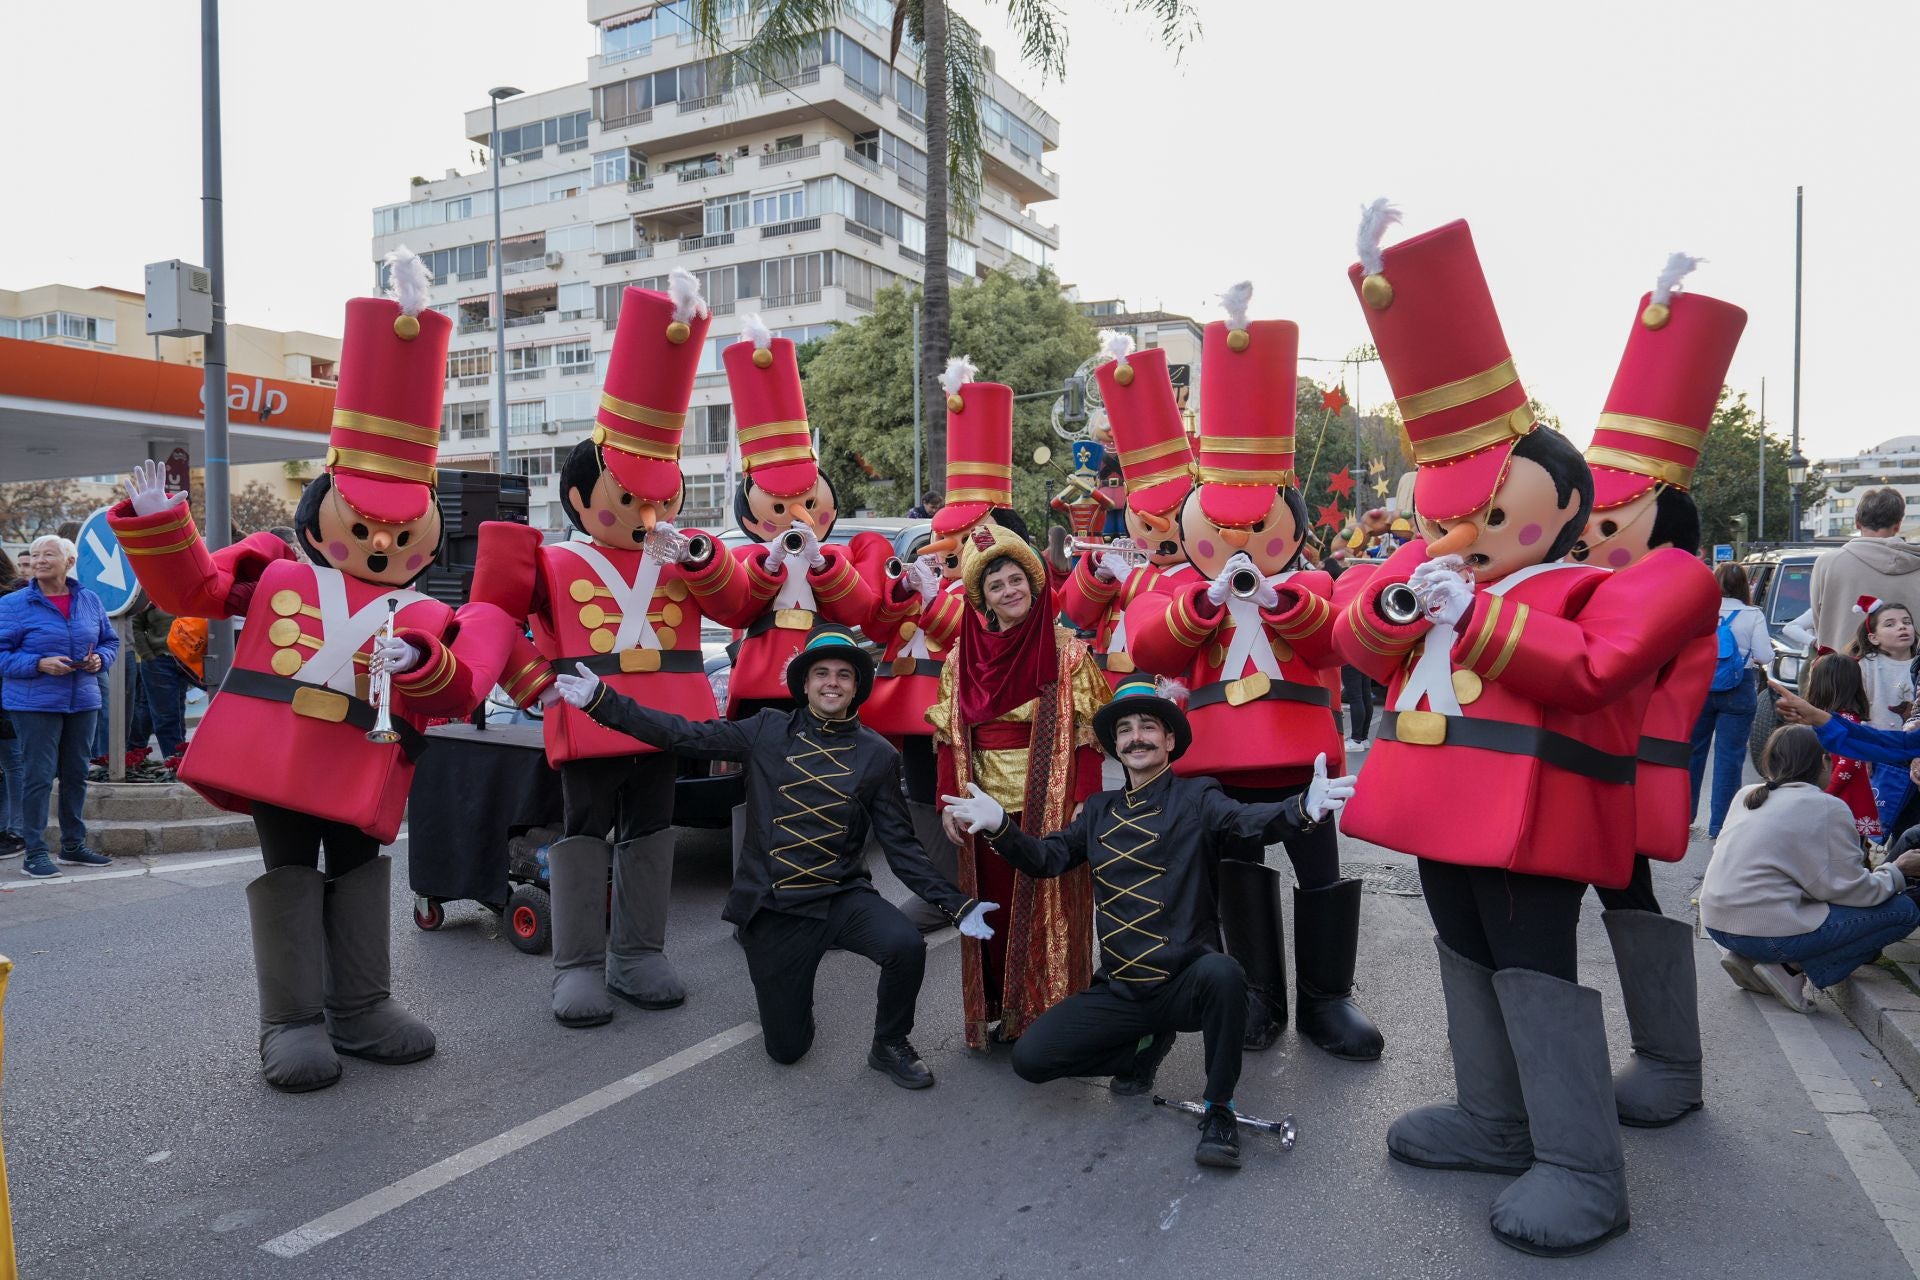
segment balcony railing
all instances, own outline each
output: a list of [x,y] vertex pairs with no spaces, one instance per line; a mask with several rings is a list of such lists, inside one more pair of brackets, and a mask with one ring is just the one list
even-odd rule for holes
[[545,322],[549,313],[544,311],[530,314],[518,316],[509,316],[505,321],[505,327],[512,328],[541,324]]
[[701,251],[733,244],[736,236],[732,231],[715,235],[683,237],[679,241],[679,248],[682,253]]
[[818,290],[812,290],[785,294],[764,296],[761,303],[767,307],[790,307],[811,304],[819,301],[822,293]]
[[883,245],[884,237],[881,233],[855,221],[848,217],[845,221],[845,228],[849,233],[874,245]]
[[924,118],[910,111],[903,105],[896,102],[896,115],[903,121],[913,127],[925,131],[926,125]]
[[876,174],[880,173],[880,167],[877,162],[863,155],[849,146],[845,151],[846,157],[860,167]]
[[682,100],[677,103],[677,114],[683,115],[705,110],[718,105],[724,100],[725,94],[710,94],[703,97]]
[[490,319],[484,318],[479,320],[469,321],[460,321],[457,326],[457,334],[464,335],[491,329],[492,327]]
[[924,197],[928,194],[924,185],[904,172],[896,170],[896,176],[901,187],[913,194]]
[[788,91],[793,87],[817,83],[820,78],[820,68],[816,65],[789,76],[784,76],[777,79],[764,79],[759,82],[758,89],[763,96]]
[[872,311],[875,305],[873,299],[864,295],[849,291],[845,293],[846,300],[849,305],[862,310]]
[[[487,269],[483,268],[478,270],[458,273],[456,278],[460,282],[471,282],[486,278],[489,273]],[[443,280],[439,280],[435,283],[443,283]]]
[[491,374],[462,376],[455,379],[456,386],[460,388],[470,388],[484,385],[491,381]]
[[917,264],[925,264],[925,255],[901,243],[898,247],[900,255]]
[[544,257],[540,257],[514,260],[504,260],[502,264],[502,275],[513,275],[541,269],[545,266]]
[[817,216],[768,225],[761,228],[761,239],[767,239],[815,231],[820,228],[821,219]]
[[636,177],[627,179],[627,188],[630,194],[652,190],[654,183],[654,179],[649,177]]
[[711,314],[715,316],[724,316],[734,314],[736,303],[732,301],[709,303]]
[[510,382],[522,382],[543,379],[548,371],[544,366],[539,368],[525,369],[509,371],[506,378]]
[[623,116],[609,118],[602,120],[601,127],[603,131],[621,128],[651,122],[653,111],[649,108]]
[[731,159],[717,163],[677,170],[679,182],[683,184],[731,173],[733,168]]
[[806,146],[771,152],[760,157],[760,167],[765,168],[817,157],[821,149],[819,143]]

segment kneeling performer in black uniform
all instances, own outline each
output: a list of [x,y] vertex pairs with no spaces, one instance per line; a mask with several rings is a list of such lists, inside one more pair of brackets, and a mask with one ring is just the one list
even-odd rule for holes
[[914,893],[940,909],[967,937],[991,938],[982,917],[999,905],[971,899],[936,872],[916,838],[904,804],[898,751],[857,719],[857,709],[873,688],[873,661],[843,626],[818,626],[787,668],[787,684],[800,706],[790,711],[764,709],[745,719],[698,722],[646,708],[608,688],[582,664],[578,676],[558,676],[559,694],[603,724],[654,746],[695,758],[734,760],[745,764],[747,830],[724,918],[740,927],[768,1055],[784,1065],[799,1061],[814,1040],[813,995],[817,966],[832,945],[865,956],[882,967],[870,1064],[905,1089],[928,1088],[935,1080],[908,1040],[924,970],[925,945],[918,930],[874,889],[861,852],[871,827],[895,874]]
[[1240,1164],[1237,1124],[1232,1105],[1240,1070],[1247,1007],[1245,974],[1237,961],[1220,951],[1215,876],[1222,849],[1255,839],[1262,847],[1306,833],[1338,811],[1353,792],[1353,777],[1327,778],[1323,754],[1307,791],[1275,803],[1241,804],[1227,798],[1213,778],[1176,776],[1169,767],[1192,742],[1185,714],[1145,679],[1123,684],[1093,718],[1099,745],[1125,767],[1127,788],[1094,794],[1067,828],[1038,840],[1007,821],[1003,808],[975,786],[969,798],[945,797],[948,810],[1020,870],[1037,877],[1057,876],[1085,861],[1092,865],[1102,965],[1090,988],[1063,1001],[1038,1019],[1014,1046],[1013,1065],[1019,1076],[1036,1083],[1067,1076],[1109,1075],[1116,1094],[1145,1094],[1180,1031],[1202,1031],[1205,1051],[1207,1109],[1195,1158],[1199,1164],[1236,1169]]

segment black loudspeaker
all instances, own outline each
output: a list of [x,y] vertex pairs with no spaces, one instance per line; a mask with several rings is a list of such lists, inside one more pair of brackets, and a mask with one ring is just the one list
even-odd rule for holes
[[527,477],[451,468],[439,468],[438,494],[445,526],[439,555],[415,588],[456,608],[467,601],[478,552],[480,524],[497,519],[522,524],[530,523],[529,487]]

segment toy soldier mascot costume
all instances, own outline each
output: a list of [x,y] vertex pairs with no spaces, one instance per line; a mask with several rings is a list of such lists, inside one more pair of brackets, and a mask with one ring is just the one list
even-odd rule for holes
[[873,684],[873,662],[849,630],[825,623],[807,638],[786,673],[793,704],[740,719],[697,722],[649,708],[615,692],[588,669],[559,680],[561,696],[612,729],[695,758],[738,761],[745,764],[748,822],[742,855],[723,916],[740,927],[768,1055],[782,1065],[797,1062],[814,1038],[813,994],[816,969],[830,946],[856,952],[881,965],[874,1035],[868,1062],[903,1088],[920,1089],[935,1081],[908,1039],[924,970],[925,943],[899,911],[874,891],[863,850],[871,833],[897,876],[916,894],[937,905],[969,939],[993,936],[982,918],[997,907],[964,894],[935,872],[916,843],[904,812],[897,752],[859,721],[858,710]]
[[1066,828],[1041,836],[1021,829],[994,799],[974,784],[968,797],[945,797],[950,809],[1028,876],[1053,877],[1084,864],[1092,868],[1102,965],[1090,988],[1064,999],[1030,1025],[1013,1051],[1015,1072],[1035,1083],[1067,1076],[1109,1075],[1114,1093],[1147,1093],[1178,1031],[1203,1031],[1207,1077],[1202,1136],[1194,1159],[1205,1166],[1240,1166],[1234,1102],[1249,1001],[1241,964],[1216,949],[1220,928],[1214,889],[1221,857],[1238,842],[1260,849],[1330,820],[1354,789],[1352,777],[1327,778],[1324,755],[1315,762],[1313,779],[1300,794],[1271,803],[1243,805],[1228,799],[1215,779],[1179,777],[1170,767],[1194,741],[1186,716],[1146,678],[1135,677],[1094,715],[1102,751],[1123,762],[1127,786],[1094,794]]
[[[1594,477],[1594,509],[1572,558],[1616,571],[1636,564],[1661,547],[1698,555],[1700,520],[1690,489],[1722,385],[1746,321],[1745,311],[1721,300],[1678,290],[1698,259],[1674,253],[1651,293],[1641,298],[1618,370],[1586,456]],[[1693,807],[1688,774],[1690,734],[1709,690],[1718,653],[1712,635],[1690,641],[1658,674],[1643,726],[1635,788],[1637,836],[1632,882],[1623,890],[1598,888],[1621,985],[1634,1054],[1613,1080],[1620,1122],[1642,1128],[1668,1125],[1702,1105],[1702,1071],[1692,927],[1664,914],[1654,896],[1649,860],[1678,861],[1685,856]],[[1700,575],[1689,565],[1684,575],[1695,582]]]
[[[1134,601],[1127,616],[1133,659],[1141,668],[1185,683],[1196,743],[1175,768],[1182,775],[1216,777],[1233,800],[1265,803],[1301,793],[1318,755],[1344,758],[1325,673],[1340,662],[1332,640],[1331,578],[1299,564],[1310,520],[1293,471],[1297,329],[1293,322],[1247,320],[1252,285],[1241,283],[1223,299],[1230,317],[1204,329],[1197,485],[1181,506],[1179,539],[1195,572]],[[1300,1032],[1323,1050],[1349,1060],[1373,1060],[1382,1052],[1382,1035],[1353,999],[1362,885],[1339,875],[1336,833],[1318,825],[1288,839],[1287,850],[1295,872],[1294,948]],[[1258,999],[1249,1019],[1248,1048],[1272,1045],[1288,1018],[1278,875],[1249,843],[1222,867],[1222,906],[1228,953],[1242,961]]]
[[1424,540],[1406,545],[1364,580],[1336,628],[1347,660],[1388,685],[1388,710],[1343,827],[1349,835],[1415,854],[1435,928],[1458,1100],[1409,1111],[1389,1127],[1389,1153],[1413,1165],[1522,1175],[1495,1199],[1489,1224],[1499,1240],[1532,1254],[1585,1252],[1628,1228],[1628,1201],[1599,993],[1577,984],[1576,927],[1586,883],[1621,889],[1631,881],[1636,830],[1634,783],[1642,724],[1655,676],[1690,640],[1713,630],[1716,594],[1709,574],[1686,552],[1668,547],[1617,573],[1563,561],[1585,529],[1594,487],[1586,461],[1557,432],[1539,429],[1516,373],[1465,222],[1455,222],[1382,251],[1378,239],[1397,214],[1383,200],[1368,209],[1351,278],[1391,381],[1418,469],[1415,498]]
[[212,553],[198,535],[183,497],[169,497],[159,463],[142,463],[109,519],[147,593],[168,613],[205,618],[246,617],[232,666],[189,745],[179,776],[216,806],[253,815],[267,871],[247,888],[259,993],[261,1062],[268,1083],[289,1092],[319,1089],[340,1079],[339,1052],[386,1064],[418,1061],[435,1051],[434,1033],[389,997],[390,860],[379,853],[397,834],[427,716],[466,716],[498,678],[513,635],[509,620],[484,602],[458,610],[405,588],[433,562],[443,531],[434,486],[450,320],[426,308],[427,274],[415,256],[401,249],[388,258],[396,298],[350,300],[325,472],[306,487],[295,518],[307,561],[269,532]]
[[[544,545],[540,531],[507,521],[485,523],[472,594],[529,623],[534,639],[518,643],[503,686],[519,703],[551,702],[550,683],[582,661],[615,688],[661,709],[701,720],[717,714],[699,642],[703,615],[734,625],[751,618],[748,578],[709,534],[673,528],[685,493],[678,463],[686,412],[709,322],[708,309],[691,274],[675,271],[667,293],[625,288],[595,430],[571,451],[561,474],[561,504],[583,537]],[[561,773],[564,837],[548,849],[554,937],[551,1003],[555,1019],[570,1027],[602,1026],[613,1017],[611,993],[649,1010],[682,1004],[685,988],[664,952],[673,870],[674,839],[670,824],[678,763],[671,753],[607,729],[570,706],[550,705],[543,716],[548,761]],[[613,869],[610,923],[607,883]]]

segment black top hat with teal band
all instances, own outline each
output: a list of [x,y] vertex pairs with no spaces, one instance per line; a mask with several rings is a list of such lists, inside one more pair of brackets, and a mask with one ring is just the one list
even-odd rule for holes
[[1097,710],[1093,718],[1094,733],[1103,751],[1116,759],[1116,731],[1119,721],[1128,715],[1147,714],[1159,719],[1173,735],[1174,741],[1169,759],[1176,760],[1191,746],[1192,734],[1186,715],[1174,701],[1162,695],[1156,682],[1150,678],[1136,677],[1123,682],[1114,691],[1112,700]]
[[873,659],[849,628],[834,623],[823,623],[816,626],[787,666],[786,679],[790,692],[796,700],[804,703],[807,673],[818,661],[831,658],[845,660],[853,666],[857,679],[857,690],[852,707],[857,710],[872,692],[875,671]]

